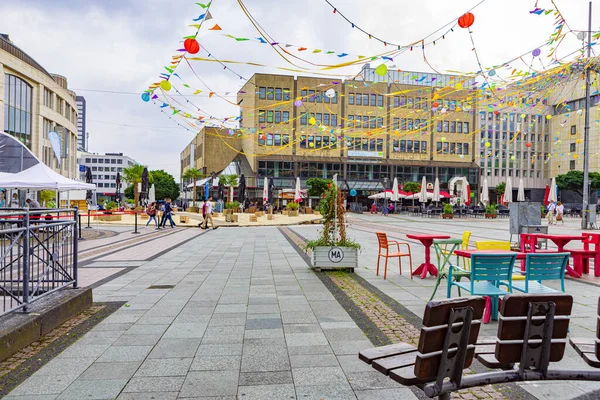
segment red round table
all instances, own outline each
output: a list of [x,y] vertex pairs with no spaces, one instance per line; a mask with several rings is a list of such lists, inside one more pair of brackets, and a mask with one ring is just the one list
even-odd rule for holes
[[434,239],[448,239],[451,237],[447,235],[439,235],[417,234],[407,234],[406,237],[410,239],[414,239],[420,241],[425,248],[425,262],[420,265],[413,273],[413,276],[420,275],[421,279],[425,279],[428,272],[432,275],[437,276],[438,271],[435,265],[431,264],[430,259],[430,248],[432,245]]

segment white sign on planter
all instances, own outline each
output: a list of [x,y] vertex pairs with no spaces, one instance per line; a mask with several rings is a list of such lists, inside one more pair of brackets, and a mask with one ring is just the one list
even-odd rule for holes
[[329,260],[333,263],[339,263],[343,261],[344,257],[344,253],[342,249],[338,247],[334,247],[329,250],[328,255]]
[[358,249],[347,247],[317,247],[312,251],[313,259],[313,267],[318,270],[354,269],[358,267]]

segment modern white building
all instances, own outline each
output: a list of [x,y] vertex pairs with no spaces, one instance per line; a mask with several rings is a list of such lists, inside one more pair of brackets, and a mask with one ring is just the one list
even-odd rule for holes
[[78,113],[77,117],[78,139],[78,150],[88,152],[88,143],[89,135],[86,128],[86,99],[82,96],[77,96],[76,99]]
[[[120,153],[115,153],[97,154],[85,152],[79,152],[78,163],[80,167],[80,179],[85,180],[86,167],[90,167],[92,174],[93,183],[97,185],[97,191],[100,196],[114,197],[116,193],[116,183],[117,173],[122,173],[124,168],[137,164],[139,164],[131,158]],[[127,185],[121,176],[121,188],[120,193],[123,194],[124,190]]]

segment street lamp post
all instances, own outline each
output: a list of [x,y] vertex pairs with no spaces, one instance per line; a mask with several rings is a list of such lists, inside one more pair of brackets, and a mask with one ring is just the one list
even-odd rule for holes
[[[589,212],[588,208],[589,194],[589,143],[590,137],[589,133],[590,125],[590,84],[590,67],[586,65],[585,72],[585,88],[586,93],[585,116],[584,141],[584,177],[583,188],[582,221],[581,225],[582,229],[587,229],[589,224]],[[591,53],[591,26],[592,22],[591,18],[592,12],[592,3],[590,0],[589,5],[588,30],[587,35],[587,62],[590,63]]]
[[384,193],[384,209],[387,208],[387,193],[386,193],[388,185],[389,178],[386,175],[383,179]]

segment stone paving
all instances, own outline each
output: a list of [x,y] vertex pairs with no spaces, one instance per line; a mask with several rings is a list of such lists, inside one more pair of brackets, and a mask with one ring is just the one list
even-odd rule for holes
[[[126,305],[105,320],[12,392],[6,399],[40,396],[45,399],[121,399],[160,398],[283,399],[356,399],[415,398],[411,391],[382,376],[357,359],[358,350],[373,346],[350,317],[287,241],[275,228],[241,228],[212,231],[179,246],[165,254],[99,287],[94,291],[95,301],[127,301]],[[149,289],[153,285],[173,285],[173,289]]]

